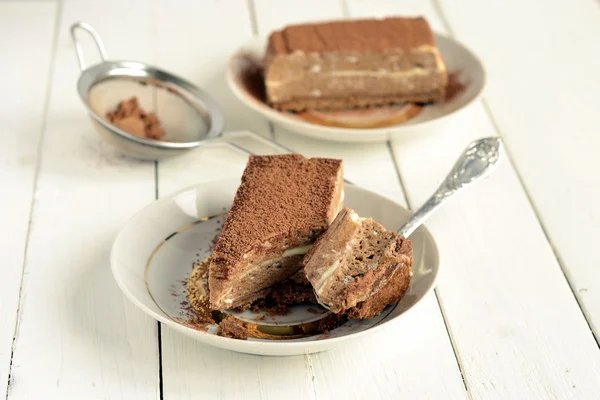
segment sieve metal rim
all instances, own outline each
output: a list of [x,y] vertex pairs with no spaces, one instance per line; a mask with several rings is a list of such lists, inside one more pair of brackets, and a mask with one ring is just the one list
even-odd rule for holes
[[[71,26],[71,32],[82,72],[78,80],[77,85],[79,96],[91,117],[105,128],[114,133],[124,138],[142,145],[149,146],[160,149],[189,149],[197,147],[221,135],[224,130],[224,117],[218,105],[207,93],[188,81],[166,71],[144,63],[135,61],[106,60],[107,56],[102,42],[96,31],[89,24],[78,22]],[[207,122],[209,126],[208,131],[201,140],[186,142],[170,142],[138,137],[117,127],[98,114],[89,105],[89,92],[95,84],[107,79],[115,77],[138,79],[142,78],[152,81],[164,83],[165,88],[174,87],[180,88],[191,95],[191,100],[202,107],[195,107]],[[76,29],[82,29],[91,34],[99,51],[102,62],[86,67],[81,48],[75,36]]]

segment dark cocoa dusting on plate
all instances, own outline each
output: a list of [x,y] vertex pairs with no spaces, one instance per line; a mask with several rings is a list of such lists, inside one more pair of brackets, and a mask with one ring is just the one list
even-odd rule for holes
[[206,323],[212,324],[216,323],[215,319],[206,294],[205,283],[208,277],[208,266],[209,260],[208,258],[195,266],[188,280],[183,284],[186,292],[186,299],[181,304],[186,316],[193,320],[197,320]]
[[260,102],[265,103],[267,102],[266,95],[266,88],[264,82],[264,73],[262,63],[251,55],[241,55],[240,57],[244,62],[245,67],[241,72],[240,76],[243,84],[249,94]]
[[466,84],[460,82],[458,78],[459,72],[454,72],[449,74],[448,79],[448,84],[446,90],[446,95],[445,102],[450,102],[459,95],[466,89]]
[[196,330],[204,331],[208,331],[208,328],[215,322],[208,321],[200,315],[187,299],[180,302],[180,306],[181,308],[180,312],[181,318],[175,318],[176,322]]

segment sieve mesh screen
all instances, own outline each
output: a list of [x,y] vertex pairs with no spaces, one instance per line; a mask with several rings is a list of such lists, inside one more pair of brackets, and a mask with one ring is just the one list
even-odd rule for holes
[[103,78],[92,85],[88,93],[88,106],[98,115],[104,118],[108,112],[115,110],[118,104],[133,97],[137,97],[139,104],[145,111],[155,113],[165,131],[165,136],[160,141],[177,143],[198,141],[203,139],[207,134],[210,128],[210,121],[202,106],[194,101],[194,97],[184,89],[168,83],[162,82],[146,77],[122,76],[114,75]]

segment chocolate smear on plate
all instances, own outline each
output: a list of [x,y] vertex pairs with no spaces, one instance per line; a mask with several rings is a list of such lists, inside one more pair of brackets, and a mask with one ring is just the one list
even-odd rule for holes
[[262,64],[260,62],[250,55],[243,55],[239,57],[243,60],[244,66],[240,75],[243,85],[249,93],[257,100],[263,103],[267,104],[266,91],[264,80],[264,73]]
[[465,91],[467,84],[461,83],[458,78],[459,72],[451,72],[448,77],[448,84],[446,89],[446,93],[445,102],[449,102]]

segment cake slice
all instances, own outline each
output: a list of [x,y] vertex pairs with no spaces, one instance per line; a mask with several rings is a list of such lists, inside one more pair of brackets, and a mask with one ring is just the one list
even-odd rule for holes
[[341,160],[319,158],[307,159],[300,155],[289,154],[274,156],[254,156],[250,157],[224,226],[213,253],[209,269],[210,303],[214,309],[222,310],[246,305],[266,295],[270,287],[296,273],[302,265],[299,260],[310,248],[319,235],[325,231],[340,209],[343,201],[343,169]]
[[384,227],[370,218],[360,218],[353,210],[346,208],[341,211],[328,229],[318,240],[304,258],[304,271],[314,290],[319,302],[335,313],[346,313],[355,318],[370,318],[378,314],[388,305],[398,300],[409,286],[412,273],[413,254],[411,241]]
[[409,102],[422,103],[444,100],[448,78],[447,70],[436,44],[435,37],[425,18],[396,18],[328,22],[289,26],[270,35],[264,61],[264,69],[267,100],[273,107],[283,110],[301,111],[315,109],[334,110]]

